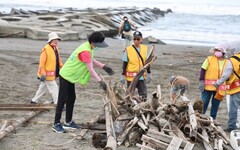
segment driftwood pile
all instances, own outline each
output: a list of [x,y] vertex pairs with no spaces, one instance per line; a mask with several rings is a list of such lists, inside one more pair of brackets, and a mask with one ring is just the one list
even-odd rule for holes
[[142,70],[137,74],[129,88],[126,91],[122,86],[117,84],[111,87],[109,82],[107,85],[107,95],[104,99],[105,107],[105,116],[106,132],[97,132],[93,134],[92,140],[92,144],[97,148],[101,147],[105,150],[115,150],[117,146],[124,145],[127,147],[133,145],[138,147],[142,150],[176,150],[181,149],[188,150],[192,150],[196,142],[208,150],[213,150],[231,149],[230,144],[230,140],[219,124],[214,121],[211,117],[201,114],[202,108],[198,107],[199,102],[192,104],[190,100],[185,95],[181,96],[182,101],[176,104],[168,104],[161,102],[161,88],[159,84],[153,93],[152,98],[145,101],[140,97],[135,95],[135,90],[136,84],[140,76],[142,76],[151,63],[157,58],[151,54]]

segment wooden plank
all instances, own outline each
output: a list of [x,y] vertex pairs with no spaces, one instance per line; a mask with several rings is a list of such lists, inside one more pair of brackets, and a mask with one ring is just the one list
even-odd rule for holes
[[142,135],[142,136],[141,140],[145,142],[151,144],[149,145],[153,145],[158,148],[163,149],[167,149],[168,145],[168,144],[161,141],[159,141],[153,138],[146,135]]
[[183,150],[192,150],[194,146],[195,145],[189,142],[187,142]]
[[141,150],[156,150],[153,148],[149,147],[145,145],[142,145],[138,143],[137,142],[136,146],[141,148]]
[[179,138],[175,136],[175,138],[174,136],[167,149],[168,150],[178,150],[183,140],[184,139]]

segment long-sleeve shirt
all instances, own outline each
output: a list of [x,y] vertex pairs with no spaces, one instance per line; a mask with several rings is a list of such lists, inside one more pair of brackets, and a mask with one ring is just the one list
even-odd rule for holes
[[233,71],[233,66],[230,60],[229,59],[226,67],[221,77],[219,77],[221,78],[217,80],[217,84],[220,85],[228,79],[229,79],[230,75],[232,74],[234,70]]

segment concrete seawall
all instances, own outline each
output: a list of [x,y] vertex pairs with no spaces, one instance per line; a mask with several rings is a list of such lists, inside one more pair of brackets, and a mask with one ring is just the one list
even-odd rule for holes
[[128,8],[124,8],[110,9],[112,8],[100,9],[95,9],[87,8],[89,9],[79,10],[70,8],[62,9],[51,11],[47,10],[29,11],[14,9],[8,14],[4,14],[0,13],[0,37],[17,37],[34,39],[39,40],[47,40],[47,34],[52,31],[56,32],[61,36],[63,40],[73,40],[86,39],[88,34],[92,33],[94,31],[100,31],[104,33],[107,37],[112,37],[117,35],[120,21],[125,15],[132,19],[138,27],[146,25],[146,23],[154,21],[160,17],[164,17],[165,13],[173,12],[170,9],[163,11],[158,8],[138,8],[136,7]]

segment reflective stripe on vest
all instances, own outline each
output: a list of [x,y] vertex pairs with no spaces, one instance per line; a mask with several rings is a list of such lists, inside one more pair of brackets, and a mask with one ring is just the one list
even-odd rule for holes
[[56,72],[54,71],[46,71],[46,76],[55,76]]
[[230,90],[235,88],[240,87],[240,80],[235,82],[234,81],[231,85],[227,85],[227,89]]
[[126,75],[128,77],[135,77],[137,74],[137,72],[126,72],[125,76]]
[[[205,80],[205,85],[214,85],[216,82],[216,80]],[[227,85],[221,84],[218,88],[218,90],[225,90],[229,87]]]

